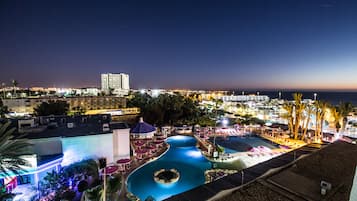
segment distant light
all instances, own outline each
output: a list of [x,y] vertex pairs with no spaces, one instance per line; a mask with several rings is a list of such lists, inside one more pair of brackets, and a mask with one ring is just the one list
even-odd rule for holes
[[153,89],[152,92],[152,96],[157,97],[159,94],[159,90],[157,89]]
[[146,90],[145,92],[145,89],[141,89],[140,92],[141,94],[145,94]]
[[336,140],[340,139],[341,135],[340,137],[340,133],[336,133],[335,136],[335,140]]
[[228,125],[229,122],[228,119],[223,119],[222,122],[222,124],[224,127]]

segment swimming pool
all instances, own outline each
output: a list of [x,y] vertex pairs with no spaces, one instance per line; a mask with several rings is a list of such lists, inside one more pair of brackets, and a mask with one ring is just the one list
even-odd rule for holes
[[[132,173],[129,176],[127,180],[127,185],[128,191],[139,197],[141,200],[145,200],[148,196],[152,196],[157,200],[162,200],[174,195],[191,189],[205,183],[205,176],[204,174],[205,170],[210,169],[212,165],[201,153],[196,147],[196,139],[188,136],[174,136],[169,138],[165,141],[170,144],[169,150],[162,156],[158,159],[143,166]],[[175,169],[179,172],[180,176],[179,180],[177,182],[169,184],[156,183],[153,177],[155,172],[163,168],[166,169]]]
[[[264,139],[255,135],[249,135],[245,136],[234,136],[220,137],[216,137],[216,143],[221,146],[225,148],[225,153],[229,153],[244,152],[248,151],[253,147],[264,146],[269,148],[272,149],[278,148],[278,145],[270,141]],[[212,143],[214,141],[213,137],[209,139]]]

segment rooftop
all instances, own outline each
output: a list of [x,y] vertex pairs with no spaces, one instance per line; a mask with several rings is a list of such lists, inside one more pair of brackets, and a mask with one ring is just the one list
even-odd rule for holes
[[[72,137],[79,136],[101,134],[110,133],[113,131],[111,130],[129,128],[129,125],[125,123],[115,123],[111,122],[111,116],[106,114],[104,115],[91,115],[69,116],[57,116],[41,117],[34,120],[36,125],[35,127],[26,127],[20,131],[17,128],[15,135],[20,136],[25,134],[24,138],[35,139],[41,138],[60,137]],[[18,128],[18,122],[16,119],[12,121],[12,126]]]
[[[357,163],[357,145],[350,144],[342,141],[337,141],[314,153],[298,160],[288,166],[259,178],[248,184],[234,190],[223,192],[216,196],[211,200],[230,201],[248,201],[252,200],[256,201],[265,200],[276,201],[309,200],[323,200],[340,201],[349,200],[349,197],[353,183],[353,179]],[[332,189],[327,191],[326,195],[321,195],[321,181],[326,181],[332,185]]]
[[142,118],[141,117],[139,121],[130,131],[130,133],[134,133],[138,134],[143,133],[149,133],[155,131],[156,129],[155,127],[145,122],[144,122]]

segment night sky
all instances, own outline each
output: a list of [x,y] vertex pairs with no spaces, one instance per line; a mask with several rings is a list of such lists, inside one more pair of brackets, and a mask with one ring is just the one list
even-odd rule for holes
[[179,88],[202,89],[247,89],[251,88],[270,89],[357,89],[357,1],[278,0],[212,1],[174,0],[154,1],[150,0],[136,1],[46,1],[14,0],[4,1],[0,0],[0,81],[9,83],[11,79],[17,79],[21,86],[75,87],[100,86],[100,73],[111,72],[124,72],[130,74],[131,88]]

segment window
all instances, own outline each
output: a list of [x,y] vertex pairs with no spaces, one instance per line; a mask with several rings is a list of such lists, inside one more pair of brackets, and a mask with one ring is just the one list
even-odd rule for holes
[[21,176],[18,176],[17,179],[18,185],[27,184],[31,183],[31,180],[29,175],[25,175]]

